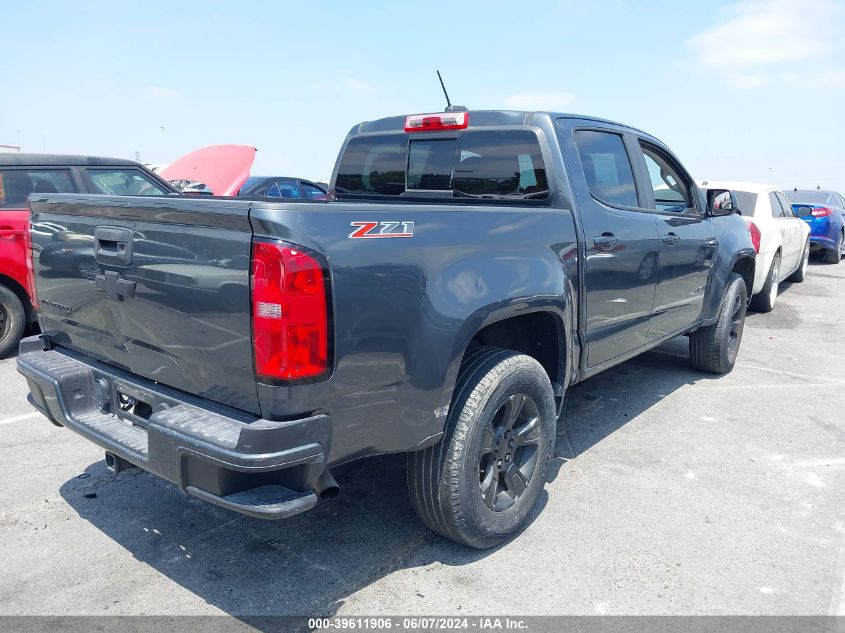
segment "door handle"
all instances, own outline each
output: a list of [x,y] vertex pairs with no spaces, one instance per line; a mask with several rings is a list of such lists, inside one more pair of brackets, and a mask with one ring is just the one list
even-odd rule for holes
[[603,248],[603,249],[612,250],[619,245],[619,239],[611,233],[603,233],[602,235],[594,237],[593,240],[595,246]]
[[100,264],[130,265],[132,260],[133,232],[130,228],[102,226],[95,229],[94,254],[95,260]]
[[670,233],[661,237],[662,242],[666,244],[673,245],[679,242],[681,238],[674,233]]

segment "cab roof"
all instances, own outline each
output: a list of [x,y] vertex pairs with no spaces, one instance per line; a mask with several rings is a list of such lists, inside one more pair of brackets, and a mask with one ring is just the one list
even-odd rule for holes
[[[620,126],[645,135],[652,136],[646,132],[626,124],[593,116],[577,114],[545,111],[503,110],[469,110],[469,127],[501,126],[512,125],[530,125],[532,120],[536,116],[546,116],[552,119],[563,118],[600,122]],[[362,122],[353,129],[353,133],[357,134],[392,131],[403,131],[406,118],[416,114],[407,114]]]
[[78,155],[39,154],[19,153],[0,153],[0,167],[34,167],[83,166],[139,166],[137,162],[124,159]]

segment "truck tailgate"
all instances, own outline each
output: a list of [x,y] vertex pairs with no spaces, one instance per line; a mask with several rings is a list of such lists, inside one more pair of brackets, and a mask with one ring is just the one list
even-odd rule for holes
[[42,327],[52,342],[165,385],[252,413],[259,413],[253,364],[250,323],[249,267],[252,234],[249,222],[249,202],[233,200],[210,205],[201,200],[180,200],[179,212],[171,209],[166,198],[35,194],[31,195],[33,266]]

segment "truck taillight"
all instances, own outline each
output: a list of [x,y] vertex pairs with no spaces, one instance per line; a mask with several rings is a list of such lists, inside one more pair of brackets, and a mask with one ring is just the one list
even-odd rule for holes
[[31,224],[31,213],[26,221],[24,235],[24,245],[25,249],[28,292],[33,306],[37,312],[39,305],[35,281],[34,266],[34,257],[32,245]]
[[404,132],[421,132],[451,130],[460,130],[468,128],[468,120],[469,114],[466,112],[446,112],[440,113],[414,115],[406,117],[404,128]]
[[755,250],[758,254],[760,250],[761,240],[761,233],[757,225],[753,222],[749,222],[748,225],[752,243]]
[[825,207],[817,207],[812,209],[811,214],[814,217],[824,217],[832,215],[832,209]]
[[251,266],[252,327],[255,370],[258,378],[289,381],[318,378],[328,372],[328,329],[327,276],[320,262],[299,248],[275,242],[254,241]]

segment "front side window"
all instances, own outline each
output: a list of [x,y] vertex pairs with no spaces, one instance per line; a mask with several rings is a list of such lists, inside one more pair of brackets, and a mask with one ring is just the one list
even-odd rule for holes
[[87,173],[93,183],[96,193],[117,195],[140,196],[167,196],[170,192],[144,174],[140,170],[131,168],[95,169],[87,168]]
[[436,192],[458,198],[474,198],[500,200],[546,199],[549,192],[544,164],[537,135],[529,130],[469,130],[452,136],[420,138],[411,134],[385,135],[353,138],[348,144],[340,163],[335,185],[339,197],[346,195],[413,196]]
[[69,170],[65,169],[8,169],[0,171],[0,207],[10,208],[26,206],[27,198],[31,193],[73,193],[77,191]]
[[594,197],[603,202],[622,206],[635,207],[639,205],[632,167],[621,135],[610,132],[591,130],[578,130],[574,132],[576,146],[589,190]]
[[657,151],[646,145],[640,144],[654,194],[656,210],[663,212],[673,212],[682,213],[694,206],[689,186],[684,176],[670,162],[667,158]]

